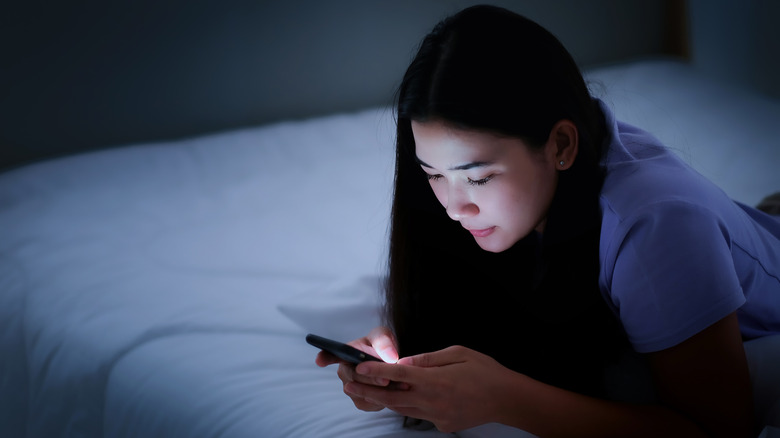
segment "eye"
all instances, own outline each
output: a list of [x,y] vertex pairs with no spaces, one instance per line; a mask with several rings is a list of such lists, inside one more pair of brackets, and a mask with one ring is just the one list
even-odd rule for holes
[[442,178],[443,176],[440,174],[435,174],[433,175],[426,172],[426,176],[429,181],[436,181]]
[[493,177],[493,175],[491,175],[487,177],[482,179],[474,180],[470,178],[468,178],[468,184],[475,186],[481,186],[487,184]]

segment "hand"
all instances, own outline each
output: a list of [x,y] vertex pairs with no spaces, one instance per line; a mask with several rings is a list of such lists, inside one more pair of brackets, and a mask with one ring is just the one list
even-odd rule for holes
[[[356,367],[358,379],[345,383],[345,392],[353,398],[375,406],[385,406],[403,415],[430,421],[442,432],[452,432],[495,421],[498,417],[501,404],[500,395],[515,373],[501,365],[490,357],[465,347],[455,346],[440,351],[404,358],[392,366],[377,362],[364,362]],[[400,388],[387,388],[364,384],[362,379],[383,379],[405,385]]]
[[[383,405],[370,402],[359,396],[351,394],[346,391],[346,385],[353,381],[367,386],[386,387],[392,386],[390,380],[380,377],[375,378],[362,376],[355,373],[355,365],[340,360],[336,357],[324,351],[320,351],[315,360],[317,366],[324,367],[336,363],[340,364],[336,375],[342,380],[346,394],[350,397],[357,408],[364,411],[378,411],[384,409]],[[380,358],[388,363],[394,363],[398,361],[397,347],[393,335],[387,327],[376,327],[367,336],[350,342],[348,344],[362,351]]]

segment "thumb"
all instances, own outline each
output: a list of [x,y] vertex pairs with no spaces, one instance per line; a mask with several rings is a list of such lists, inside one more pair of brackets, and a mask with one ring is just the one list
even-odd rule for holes
[[393,336],[389,329],[385,327],[377,327],[370,332],[368,336],[370,344],[373,347],[380,359],[388,363],[395,363],[398,361],[399,357]]

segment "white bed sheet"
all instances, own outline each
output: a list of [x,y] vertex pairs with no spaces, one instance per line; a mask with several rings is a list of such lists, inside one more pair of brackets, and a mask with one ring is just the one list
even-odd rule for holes
[[676,62],[659,60],[631,63],[597,69],[586,75],[593,95],[601,98],[615,109],[618,118],[651,132],[706,177],[715,182],[732,198],[748,205],[755,205],[765,196],[780,190],[780,101],[766,97],[710,79],[704,74],[687,65]]
[[[400,419],[392,413],[365,413],[355,410],[342,391],[333,369],[318,369],[312,362],[317,351],[303,342],[304,333],[315,332],[343,339],[356,337],[378,322],[376,278],[383,272],[393,164],[393,119],[388,109],[370,109],[361,112],[241,130],[173,142],[130,146],[36,164],[0,175],[0,430],[16,437],[166,437],[434,436],[438,433],[402,430]],[[705,82],[688,66],[673,62],[655,61],[610,67],[591,72],[594,92],[614,108],[619,118],[651,130],[736,199],[749,204],[780,188],[780,103]],[[460,433],[460,437],[527,436],[524,432],[492,425]]]

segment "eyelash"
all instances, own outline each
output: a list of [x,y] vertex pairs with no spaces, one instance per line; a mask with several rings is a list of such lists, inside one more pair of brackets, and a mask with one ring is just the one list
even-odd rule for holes
[[482,179],[476,180],[468,179],[468,184],[475,186],[481,186],[486,184],[492,179],[492,175]]
[[[482,186],[488,183],[492,179],[492,175],[482,179],[477,180],[473,180],[469,178],[467,180],[467,184],[474,186]],[[443,176],[439,174],[433,175],[425,173],[429,181],[436,181],[442,178]]]

